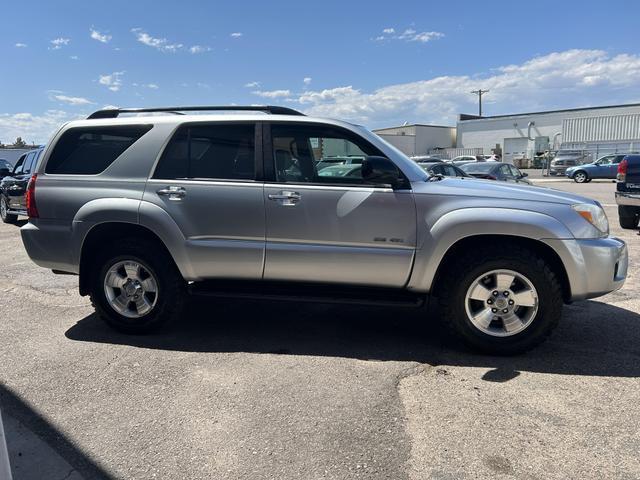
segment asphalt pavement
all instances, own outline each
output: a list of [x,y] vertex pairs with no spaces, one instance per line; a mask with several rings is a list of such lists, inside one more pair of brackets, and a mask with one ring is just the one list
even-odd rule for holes
[[183,321],[164,332],[149,336],[127,336],[110,331],[94,314],[87,298],[77,295],[77,277],[55,275],[32,264],[23,249],[16,226],[0,224],[3,267],[0,273],[0,305],[3,313],[0,340],[0,401],[14,479],[112,478],[249,479],[369,479],[640,478],[640,358],[639,235],[618,226],[611,182],[593,182],[583,185],[562,181],[547,185],[597,198],[606,208],[614,234],[629,242],[631,265],[625,288],[604,297],[567,306],[560,326],[547,343],[525,355],[503,358],[472,354],[445,336],[436,323],[421,310],[249,301],[194,301]]

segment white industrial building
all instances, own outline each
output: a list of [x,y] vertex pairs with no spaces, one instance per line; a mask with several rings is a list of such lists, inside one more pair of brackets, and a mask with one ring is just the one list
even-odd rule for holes
[[547,150],[584,150],[593,158],[610,152],[627,152],[640,149],[640,104],[581,108],[531,113],[482,117],[461,114],[457,126],[456,147],[461,148],[482,148],[485,154],[498,150],[502,153],[504,161],[511,162],[520,159],[531,159]]
[[404,126],[386,128],[374,130],[374,132],[409,156],[418,155],[423,155],[431,151],[454,147],[456,142],[456,128],[448,126],[429,125],[419,124],[402,125]]

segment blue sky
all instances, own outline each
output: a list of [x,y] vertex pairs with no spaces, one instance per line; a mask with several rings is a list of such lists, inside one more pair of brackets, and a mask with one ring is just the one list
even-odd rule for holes
[[349,119],[373,128],[407,122],[454,124],[458,113],[476,111],[476,99],[468,91],[479,87],[492,90],[485,98],[485,115],[524,111],[616,103],[640,102],[640,53],[637,40],[640,3],[631,1],[585,2],[538,1],[450,2],[405,1],[401,2],[293,1],[230,2],[194,1],[169,2],[138,0],[33,2],[22,0],[4,6],[5,18],[0,34],[3,69],[0,79],[0,141],[7,142],[19,135],[43,143],[59,124],[105,106],[149,106],[187,104],[284,104],[308,113]]

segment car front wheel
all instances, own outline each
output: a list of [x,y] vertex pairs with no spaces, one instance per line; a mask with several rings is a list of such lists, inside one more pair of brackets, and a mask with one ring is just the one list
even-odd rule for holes
[[0,219],[5,223],[15,224],[18,220],[18,216],[14,214],[10,214],[9,211],[8,201],[3,195],[0,199]]
[[103,255],[96,263],[96,272],[92,283],[91,300],[99,316],[109,325],[119,331],[138,334],[155,331],[180,316],[184,305],[185,283],[172,260],[164,250],[149,242],[129,239],[121,242]]
[[507,249],[486,246],[481,252],[475,251],[462,255],[446,265],[447,272],[437,288],[437,294],[441,308],[441,318],[452,333],[473,349],[492,354],[515,354],[524,352],[536,346],[546,339],[559,322],[562,310],[562,288],[554,271],[537,255],[525,248],[513,247]]
[[573,178],[576,183],[583,183],[588,182],[589,178],[586,172],[582,171],[580,171],[575,173]]

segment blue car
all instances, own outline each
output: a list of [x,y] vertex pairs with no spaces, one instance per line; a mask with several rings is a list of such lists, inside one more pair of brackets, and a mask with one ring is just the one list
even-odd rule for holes
[[592,163],[575,166],[567,169],[565,175],[569,178],[573,179],[576,183],[584,183],[589,182],[593,179],[616,179],[619,164],[625,156],[625,154],[613,154],[604,156]]

